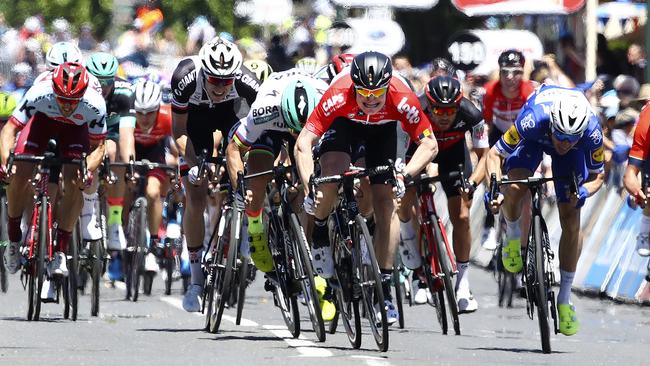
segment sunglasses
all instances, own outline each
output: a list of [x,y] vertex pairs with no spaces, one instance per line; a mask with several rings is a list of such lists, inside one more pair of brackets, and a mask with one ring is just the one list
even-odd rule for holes
[[216,77],[208,75],[206,75],[207,82],[213,85],[219,86],[221,85],[228,86],[233,84],[235,79],[234,77],[230,77],[226,78]]
[[368,97],[373,96],[377,99],[387,93],[388,87],[386,87],[375,89],[370,89],[358,87],[355,87],[356,93],[363,97]]
[[450,116],[454,115],[457,111],[458,108],[454,106],[448,107],[441,107],[433,106],[432,109],[432,113],[437,116]]
[[511,75],[515,76],[519,76],[523,75],[523,70],[522,68],[518,68],[514,67],[516,68],[503,68],[500,70],[500,74],[503,76],[507,76]]
[[581,139],[582,135],[583,134],[577,135],[570,135],[564,134],[556,130],[553,130],[552,133],[555,138],[556,139],[561,142],[564,142],[575,143]]
[[65,98],[67,97],[56,96],[56,100],[58,104],[63,105],[77,105],[81,100],[81,98]]
[[101,86],[109,86],[114,84],[115,80],[114,78],[98,78],[98,80]]

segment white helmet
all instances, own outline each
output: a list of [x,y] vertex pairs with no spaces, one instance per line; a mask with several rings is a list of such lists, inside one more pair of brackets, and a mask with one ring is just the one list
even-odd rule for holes
[[70,23],[64,18],[56,18],[52,23],[52,27],[55,32],[64,33],[69,32],[70,30]]
[[587,129],[592,112],[590,104],[584,95],[580,94],[567,94],[558,95],[558,99],[553,104],[551,108],[551,122],[554,129],[566,135],[581,135]]
[[74,62],[83,63],[83,58],[82,54],[80,50],[77,46],[70,42],[58,42],[51,46],[46,55],[46,63],[49,70],[53,70],[55,68],[59,65],[65,62]]
[[219,37],[215,37],[210,41],[202,46],[199,52],[199,56],[201,60],[204,72],[210,76],[221,77],[233,77],[238,73],[243,62],[242,55],[235,44]]
[[139,81],[135,86],[135,98],[134,107],[136,112],[147,113],[155,111],[159,109],[162,99],[162,88],[157,84],[150,81]]

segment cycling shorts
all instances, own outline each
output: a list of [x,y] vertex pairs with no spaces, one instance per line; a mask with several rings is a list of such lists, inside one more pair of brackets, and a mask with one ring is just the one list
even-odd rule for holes
[[218,130],[222,133],[225,140],[228,137],[231,130],[240,119],[246,116],[249,108],[245,100],[239,99],[235,99],[224,102],[215,104],[211,107],[204,105],[200,105],[189,104],[188,109],[187,129],[188,137],[192,143],[197,157],[204,148],[211,154],[214,149],[214,142],[213,133]]
[[[148,160],[149,162],[161,164],[166,164],[165,153],[165,141],[163,140],[156,144],[149,146],[139,144],[135,143],[136,161]],[[160,168],[155,168],[147,171],[147,177],[155,177],[162,183],[168,180],[168,176],[165,170]]]
[[[458,171],[459,164],[463,164],[465,179],[469,178],[472,173],[472,168],[471,157],[464,139],[446,149],[439,152],[432,162],[438,164],[438,170],[439,174],[443,175],[453,171]],[[447,180],[440,182],[445,193],[448,198],[454,197],[460,195],[459,190],[463,185],[459,178],[455,180]],[[410,161],[417,148],[416,143],[411,143],[406,153],[406,162]]]
[[89,153],[89,136],[87,124],[82,125],[70,124],[51,119],[43,113],[37,112],[28,122],[26,126],[21,130],[16,144],[15,153],[18,155],[34,155],[38,156],[42,155],[46,152],[49,140],[53,139],[57,141],[58,150],[64,158],[75,159],[81,158],[83,153]]

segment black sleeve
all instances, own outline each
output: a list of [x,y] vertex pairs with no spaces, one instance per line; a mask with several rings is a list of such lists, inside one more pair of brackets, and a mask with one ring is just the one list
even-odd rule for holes
[[244,66],[241,66],[241,74],[236,78],[234,86],[238,94],[247,101],[249,106],[252,105],[256,98],[258,90],[259,90],[261,83],[254,73]]
[[116,80],[115,84],[116,92],[114,94],[113,98],[115,98],[116,111],[121,117],[130,116],[135,116],[134,103],[135,95],[130,87],[131,84],[126,81],[120,80]]
[[460,108],[459,113],[462,120],[468,124],[467,128],[468,130],[477,125],[483,120],[483,116],[481,111],[467,98],[463,97],[460,104]]
[[191,58],[187,58],[180,61],[173,73],[171,82],[172,98],[172,111],[176,113],[186,113],[188,104],[190,97],[196,88],[196,82],[197,70],[194,62]]
[[428,116],[430,113],[428,100],[425,94],[423,93],[420,95],[418,95],[418,98],[420,102],[421,108],[425,113]]

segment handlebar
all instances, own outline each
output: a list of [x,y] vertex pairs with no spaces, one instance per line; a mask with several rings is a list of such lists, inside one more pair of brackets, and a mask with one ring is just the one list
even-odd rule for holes
[[341,174],[329,176],[321,177],[314,177],[311,179],[311,186],[317,186],[322,184],[335,183],[340,183],[346,180],[354,180],[355,178],[370,177],[385,173],[394,171],[394,167],[390,165],[386,165],[384,166],[380,166],[370,169],[359,168],[355,167]]

